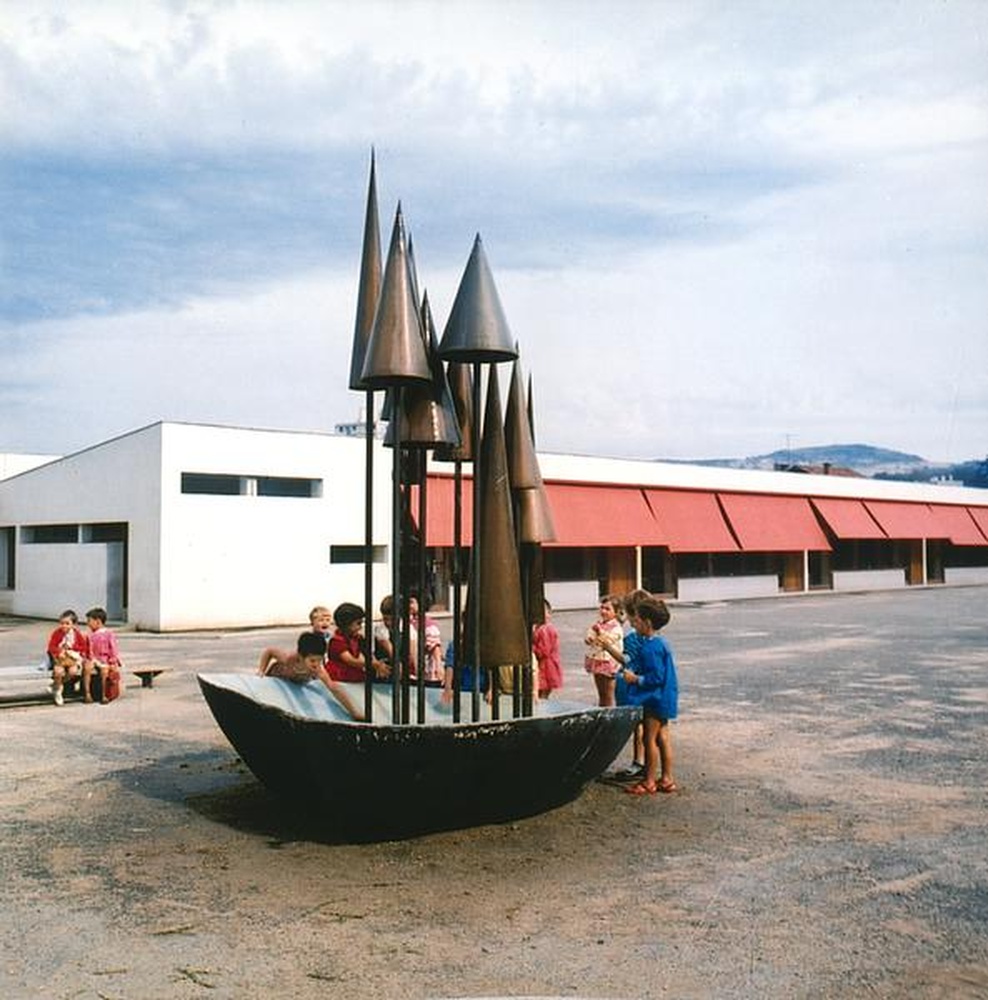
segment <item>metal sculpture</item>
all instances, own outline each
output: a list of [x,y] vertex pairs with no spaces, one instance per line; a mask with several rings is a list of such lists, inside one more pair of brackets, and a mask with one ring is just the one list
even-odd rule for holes
[[[254,773],[274,791],[326,818],[331,835],[356,840],[374,840],[530,815],[570,801],[615,758],[638,718],[632,708],[593,708],[556,699],[533,706],[530,629],[542,609],[541,544],[554,538],[551,512],[535,452],[531,394],[523,401],[518,356],[479,235],[475,240],[439,344],[427,295],[418,303],[418,274],[399,203],[382,274],[374,161],[372,154],[349,385],[366,393],[365,639],[366,673],[363,720],[352,721],[318,683],[296,686],[277,678],[236,675],[200,675],[199,684],[219,725]],[[454,698],[451,706],[437,689],[426,689],[423,670],[428,453],[454,464]],[[389,423],[385,444],[392,449],[391,589],[396,605],[391,692],[372,685],[372,608],[374,392],[386,392]],[[421,608],[415,724],[411,724],[408,663],[410,572],[405,568],[416,554]],[[461,572],[464,543],[462,464],[472,462],[469,587],[464,609]],[[469,722],[461,719],[460,677],[465,661],[473,666]],[[497,364],[514,360],[507,412],[502,416]],[[498,692],[503,665],[512,670],[511,718],[501,718],[510,703]],[[481,704],[478,677],[485,668],[491,680],[491,704]],[[483,366],[487,366],[485,419],[481,420]],[[417,497],[417,527],[413,529],[412,504]]]
[[[373,526],[375,403],[374,389],[364,384],[362,374],[368,344],[373,327],[381,288],[382,272],[375,157],[372,150],[365,216],[356,315],[352,348],[349,387],[354,390],[365,390],[365,513],[364,606],[368,615],[373,605]],[[372,672],[368,669],[365,682],[365,717],[369,718],[372,711]],[[365,664],[371,664],[373,655],[373,636],[370,628],[365,630],[364,645]]]

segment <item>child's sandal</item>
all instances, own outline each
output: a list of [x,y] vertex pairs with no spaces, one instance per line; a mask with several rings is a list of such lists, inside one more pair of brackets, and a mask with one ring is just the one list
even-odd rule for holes
[[661,789],[655,783],[642,782],[638,782],[625,790],[627,794],[638,796],[653,795]]

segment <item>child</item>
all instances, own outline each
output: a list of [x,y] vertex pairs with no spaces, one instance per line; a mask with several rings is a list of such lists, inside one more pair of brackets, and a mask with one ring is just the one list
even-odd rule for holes
[[[417,675],[418,651],[418,637],[421,630],[425,635],[425,658],[424,675],[426,682],[442,683],[444,674],[441,634],[438,625],[426,615],[423,622],[420,613],[418,599],[414,596],[409,596],[410,626],[406,638],[408,645],[404,659],[409,668],[409,676],[414,679]],[[387,595],[380,604],[381,620],[374,626],[375,654],[388,664],[392,664],[394,659],[393,630],[397,619],[392,595]]]
[[[447,645],[444,657],[444,678],[441,696],[441,704],[451,704],[453,697],[454,652],[454,644],[451,640]],[[470,695],[473,691],[474,679],[474,673],[472,668],[469,664],[463,663],[460,670],[460,690],[462,694]],[[479,675],[479,691],[483,693],[487,702],[491,702],[491,697],[486,669],[481,668]],[[461,659],[467,651],[461,647]]]
[[[365,660],[361,647],[361,629],[364,619],[364,610],[359,606],[349,602],[344,602],[337,607],[333,614],[336,630],[329,643],[328,652],[327,672],[332,679],[339,681],[363,681],[365,676]],[[376,678],[381,680],[388,679],[392,669],[385,663],[372,657],[372,668]]]
[[328,646],[333,630],[333,619],[332,612],[327,608],[323,606],[314,606],[309,614],[309,619],[312,632],[321,636],[328,651]]
[[584,643],[590,648],[585,657],[585,670],[593,676],[598,696],[598,703],[602,708],[615,705],[615,677],[623,644],[623,631],[617,616],[619,604],[617,597],[607,596],[602,599],[599,606],[600,616],[587,632]]
[[560,689],[564,681],[561,667],[559,633],[551,621],[551,603],[545,599],[545,623],[533,625],[532,650],[538,666],[538,698],[548,698],[553,690]]
[[86,612],[87,625],[90,630],[88,641],[88,654],[83,666],[83,690],[84,702],[88,704],[94,702],[91,694],[92,674],[98,671],[101,683],[101,691],[100,704],[106,704],[120,695],[120,673],[121,663],[115,634],[106,627],[107,613],[102,607],[95,607]]
[[[641,600],[651,599],[651,594],[644,590],[638,589],[626,594],[622,601],[624,608],[624,634],[622,655],[619,661],[627,668],[635,671],[642,638],[636,630],[637,608]],[[616,776],[622,780],[639,781],[645,775],[643,726],[640,722],[635,728],[633,736],[632,763]],[[619,671],[616,677],[615,702],[619,705],[628,705],[627,688],[623,678],[623,672]]]
[[392,634],[395,620],[394,609],[394,599],[392,595],[387,595],[382,600],[379,607],[381,620],[375,623],[373,628],[374,648],[374,655],[389,665],[393,663],[394,653]]
[[417,643],[419,634],[424,635],[425,651],[425,659],[424,674],[426,682],[442,683],[444,679],[444,667],[441,634],[438,625],[427,615],[421,615],[417,597],[411,596],[409,600],[410,619],[412,623],[410,649],[412,668],[412,674],[415,674],[417,667]]
[[78,627],[78,618],[74,610],[69,609],[61,612],[58,627],[52,632],[47,645],[47,652],[53,673],[53,699],[56,706],[64,705],[63,685],[66,679],[73,685],[81,675],[84,662],[88,656],[89,647],[86,636]]
[[263,676],[278,677],[297,684],[302,684],[318,678],[353,719],[363,722],[363,716],[356,708],[344,689],[329,676],[324,665],[326,650],[325,641],[319,631],[303,632],[298,638],[296,652],[292,654],[270,647],[262,652],[257,671]]
[[640,795],[677,792],[678,788],[673,776],[673,752],[669,722],[678,715],[678,682],[674,659],[670,647],[657,633],[671,619],[664,601],[653,598],[638,603],[635,621],[636,630],[642,639],[635,670],[625,669],[622,675],[627,687],[627,703],[641,705],[643,716],[646,773],[643,780],[627,789],[630,794]]

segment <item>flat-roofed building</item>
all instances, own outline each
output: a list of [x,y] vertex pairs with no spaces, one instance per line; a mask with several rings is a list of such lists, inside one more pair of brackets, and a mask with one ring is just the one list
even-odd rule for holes
[[[355,436],[161,422],[0,479],[0,613],[54,618],[63,607],[105,606],[113,617],[153,631],[298,623],[314,604],[363,603],[365,439]],[[592,607],[602,592],[623,592],[639,586],[683,602],[833,590],[864,590],[925,584],[988,584],[988,492],[964,487],[893,482],[832,475],[759,471],[573,455],[541,454],[539,458],[558,538],[543,548],[547,592],[556,607]],[[448,605],[452,577],[454,484],[451,465],[429,464],[426,540],[430,585],[436,605]],[[391,451],[375,440],[374,583],[375,601],[390,590]],[[464,482],[464,545],[469,546],[470,476]]]

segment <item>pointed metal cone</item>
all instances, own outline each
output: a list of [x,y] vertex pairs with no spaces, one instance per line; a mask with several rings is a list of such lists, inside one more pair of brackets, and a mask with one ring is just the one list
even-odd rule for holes
[[393,392],[389,389],[385,391],[381,409],[380,418],[381,422],[389,422],[393,419],[394,411],[394,407]]
[[[518,555],[515,536],[496,369],[492,366],[488,381],[487,402],[481,451],[478,487],[481,491],[481,524],[479,528],[483,542],[479,571],[479,666],[490,670],[501,665],[526,664],[530,657],[529,629],[525,620]],[[470,635],[465,649],[473,649]]]
[[380,295],[382,276],[381,252],[376,181],[375,157],[372,150],[365,219],[356,315],[351,356],[349,388],[355,390],[365,389],[360,377]]
[[410,284],[411,282],[412,293],[416,303],[421,303],[416,263],[414,253],[412,234],[409,231],[407,241],[407,256]]
[[522,572],[525,603],[529,626],[545,623],[544,553],[542,546],[537,544],[526,544],[521,547],[519,556]]
[[545,487],[540,483],[538,487],[515,491],[518,514],[518,540],[523,543],[543,543],[557,540],[551,507]]
[[381,389],[396,385],[406,385],[412,382],[431,382],[432,376],[427,358],[418,305],[413,295],[409,273],[403,218],[400,203],[397,210],[378,304],[361,375],[361,384],[368,389]]
[[444,360],[467,362],[499,362],[515,359],[517,353],[486,257],[481,240],[478,233],[461,280],[440,344],[440,355]]
[[535,431],[532,375],[529,372],[527,400],[527,410],[529,427],[533,446],[537,448],[537,441]]
[[472,461],[473,393],[470,366],[459,362],[450,362],[447,367],[446,376],[451,395],[461,439],[461,444],[457,447],[444,446],[436,449],[433,456],[435,460],[443,462]]
[[516,359],[512,367],[512,374],[505,417],[505,439],[512,490],[533,489],[541,486],[542,480],[534,447],[532,443],[530,429],[523,395],[520,362]]
[[423,326],[428,332],[428,351],[430,367],[433,373],[433,382],[427,386],[419,383],[409,386],[402,394],[401,412],[389,425],[384,444],[393,448],[398,427],[402,446],[414,448],[459,447],[460,433],[454,405],[441,359],[438,355],[436,336],[427,295],[422,302]]

